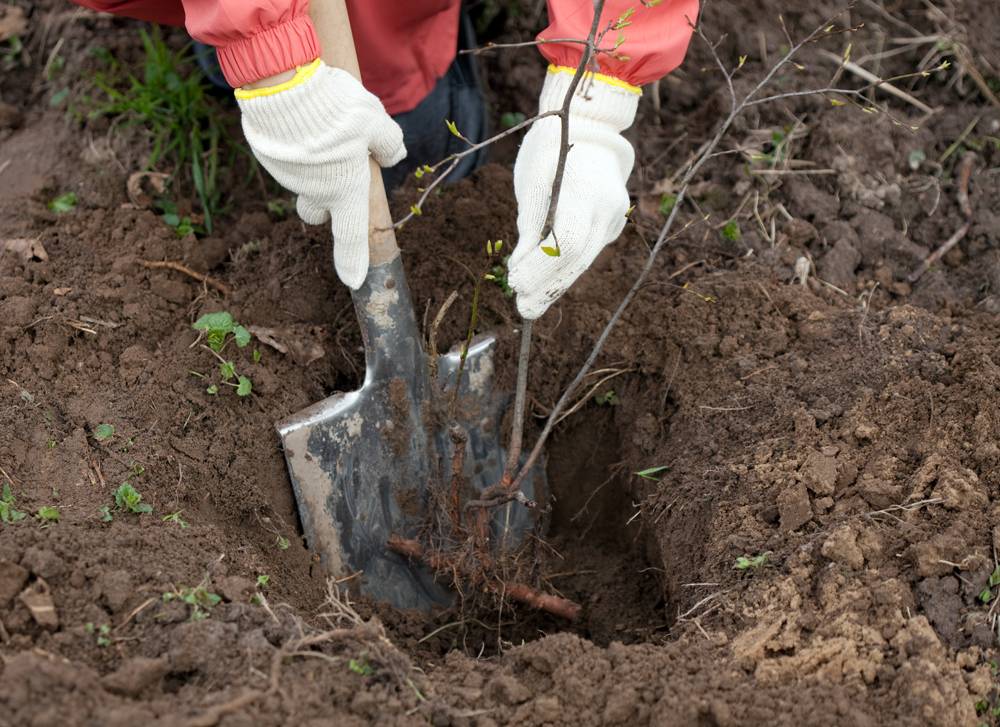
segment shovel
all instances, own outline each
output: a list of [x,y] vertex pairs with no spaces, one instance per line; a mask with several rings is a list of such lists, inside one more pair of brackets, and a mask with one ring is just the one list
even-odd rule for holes
[[[433,382],[395,237],[379,166],[370,162],[369,272],[365,282],[352,296],[365,347],[366,371],[363,385],[356,391],[335,394],[277,423],[307,544],[318,554],[329,576],[357,586],[361,593],[399,608],[429,609],[452,602],[452,595],[427,569],[387,549],[389,537],[416,538],[429,521],[431,487],[449,475],[454,446],[465,446],[464,475],[472,496],[501,481],[506,454],[500,442],[501,421],[510,397],[493,387],[495,338],[478,336],[468,348],[463,366],[461,347],[439,357]],[[312,0],[310,12],[322,44],[324,62],[361,78],[344,0]],[[531,511],[513,501],[493,511],[490,537],[494,543],[518,543],[533,526]],[[457,420],[445,422],[434,402],[436,392],[453,396],[457,386]],[[522,490],[530,499],[543,482],[541,465],[523,483]],[[447,429],[457,425],[467,437],[453,440]]]

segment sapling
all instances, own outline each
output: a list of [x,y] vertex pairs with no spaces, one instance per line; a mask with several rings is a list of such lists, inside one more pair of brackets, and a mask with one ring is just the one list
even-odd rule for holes
[[183,588],[168,592],[162,593],[162,601],[167,602],[178,600],[190,606],[190,620],[195,621],[202,620],[208,617],[212,608],[222,602],[220,596],[208,590],[206,582],[203,582],[194,588]]
[[44,527],[57,523],[60,518],[60,512],[56,507],[52,506],[43,505],[38,510],[35,517],[42,523]]
[[114,435],[115,429],[113,425],[105,423],[95,426],[92,437],[99,442],[103,442],[109,439]]

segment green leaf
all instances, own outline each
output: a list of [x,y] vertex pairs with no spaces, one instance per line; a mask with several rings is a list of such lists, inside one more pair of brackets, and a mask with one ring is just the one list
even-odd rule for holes
[[55,198],[48,203],[48,208],[52,211],[59,214],[65,213],[73,210],[77,204],[77,195],[73,192],[67,192]]
[[560,252],[557,247],[545,246],[541,247],[542,252],[551,257],[560,257]]
[[50,107],[55,108],[63,104],[63,103],[68,97],[70,92],[69,88],[64,88],[53,94],[49,102]]
[[231,314],[226,311],[220,311],[203,315],[192,326],[195,330],[214,331],[223,331],[228,334],[234,330],[235,323]]
[[238,378],[237,394],[242,397],[248,396],[252,390],[252,384],[249,378],[241,375]]
[[677,195],[671,194],[663,194],[660,199],[659,208],[660,213],[665,216],[669,216],[676,205],[677,199]]
[[131,510],[137,514],[146,514],[150,513],[154,510],[151,505],[147,503],[139,503]]
[[635,472],[635,475],[646,479],[656,481],[660,481],[660,478],[653,476],[659,473],[668,470],[670,466],[657,466]]
[[990,587],[995,587],[1000,585],[1000,565],[997,565],[991,574],[988,581]]
[[261,359],[261,353],[258,348],[253,350],[252,354],[252,358],[254,362],[255,363],[259,363]]
[[290,546],[290,540],[283,536],[279,535],[276,538],[276,543],[277,547],[281,550],[287,550]]
[[760,567],[765,564],[768,555],[765,553],[755,556],[741,556],[737,557],[734,565],[734,569],[741,570],[755,569]]
[[455,122],[450,120],[446,120],[445,122],[448,129],[450,133],[458,138],[463,138],[461,133],[459,131]]
[[210,395],[215,395],[218,393],[219,389],[218,385],[213,384],[207,387],[206,392]]
[[167,225],[175,228],[179,226],[181,221],[180,216],[175,212],[167,212],[162,215],[162,218]]
[[60,518],[60,512],[55,506],[41,506],[38,510],[37,517],[44,522],[58,522]]
[[266,574],[262,574],[257,576],[256,583],[258,588],[265,588],[268,586],[270,577]]
[[735,220],[731,220],[722,228],[722,234],[723,238],[731,242],[736,242],[741,239],[742,235],[738,222]]
[[526,118],[524,113],[518,112],[504,112],[500,118],[500,124],[503,129],[510,129],[524,122]]
[[234,338],[238,347],[243,348],[247,346],[251,339],[251,334],[246,328],[241,325],[236,325],[233,329]]
[[220,364],[220,372],[224,381],[228,381],[236,376],[235,365],[231,360]]
[[113,425],[108,424],[100,424],[94,429],[93,436],[97,441],[105,441],[114,435],[115,429]]
[[113,521],[113,517],[110,510],[110,506],[105,505],[100,508],[99,512],[101,515],[101,522],[109,522]]
[[990,588],[986,586],[980,593],[978,597],[982,603],[987,604],[991,602],[993,598],[993,594]]
[[921,149],[916,149],[911,151],[908,157],[908,164],[912,171],[917,171],[926,159],[926,153]]

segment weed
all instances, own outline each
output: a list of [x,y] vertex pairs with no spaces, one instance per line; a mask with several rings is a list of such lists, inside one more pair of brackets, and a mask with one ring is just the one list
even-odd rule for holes
[[58,214],[62,214],[72,211],[76,206],[78,201],[77,196],[74,192],[67,192],[52,199],[47,205],[50,210]]
[[2,495],[0,495],[0,522],[7,523],[12,523],[22,520],[26,517],[26,513],[20,511],[15,508],[15,501],[9,481],[5,482],[2,489]]
[[766,564],[768,553],[763,553],[755,556],[740,556],[735,559],[734,569],[744,571],[752,569],[756,569]]
[[284,536],[278,535],[276,539],[276,543],[277,547],[281,550],[287,550],[290,546],[290,541],[286,538]]
[[177,511],[161,517],[162,522],[174,523],[178,525],[181,529],[185,529],[189,527],[189,523],[181,517],[183,511]]
[[354,673],[363,676],[372,676],[376,671],[363,659],[358,660],[353,658],[349,660],[349,669]]
[[663,194],[660,199],[659,208],[660,213],[665,217],[670,215],[676,205],[677,199],[677,195],[673,194]]
[[594,402],[600,406],[617,406],[620,402],[619,398],[614,390],[609,390],[602,394],[598,394],[594,396]]
[[656,466],[649,468],[634,473],[636,476],[653,481],[659,482],[661,478],[654,476],[669,469],[669,466]]
[[990,603],[994,597],[993,589],[998,586],[1000,586],[1000,565],[998,563],[989,577],[987,584],[978,596],[980,601],[985,604]]
[[95,427],[92,435],[95,440],[102,442],[111,438],[114,434],[115,430],[114,425],[103,423]]
[[[156,27],[152,33],[139,30],[145,53],[145,61],[141,77],[125,71],[106,50],[98,54],[108,70],[97,74],[93,82],[105,98],[91,113],[91,117],[111,116],[125,124],[138,126],[150,132],[152,145],[148,166],[153,167],[164,160],[180,171],[174,175],[175,186],[194,190],[204,218],[204,231],[212,233],[215,218],[222,208],[222,187],[219,183],[220,154],[226,154],[229,163],[235,160],[237,153],[246,153],[226,131],[222,121],[225,117],[209,94],[207,82],[195,63],[189,46],[178,51],[170,50]],[[184,218],[178,217],[177,228]]]
[[266,574],[259,574],[256,579],[256,585],[258,589],[262,589],[267,588],[269,584],[270,576]]
[[35,517],[42,522],[43,527],[57,523],[60,519],[60,512],[56,507],[52,506],[43,505],[38,510]]
[[84,625],[85,632],[92,635],[96,634],[96,642],[98,646],[103,648],[109,646],[111,643],[110,637],[111,629],[109,624],[104,624],[95,627],[95,623],[89,622]]
[[142,502],[142,496],[130,483],[126,481],[119,486],[114,494],[115,502],[117,509],[137,514],[142,514],[151,513],[153,509],[151,505]]
[[110,509],[109,505],[104,505],[99,509],[99,513],[101,516],[101,522],[113,522],[113,516]]
[[739,224],[736,220],[731,220],[726,223],[721,232],[723,238],[728,241],[733,242],[737,242],[742,239],[742,233]]
[[162,600],[166,602],[178,600],[190,606],[190,620],[195,621],[202,620],[208,617],[212,608],[222,601],[220,596],[209,591],[204,582],[193,588],[185,588],[163,593]]
[[[239,374],[233,361],[224,359],[219,353],[233,340],[239,348],[246,348],[252,337],[248,330],[234,320],[231,314],[225,311],[204,314],[192,325],[194,329],[205,333],[208,346],[219,360],[219,370],[223,384],[236,388],[237,395],[244,397],[252,393],[252,382],[247,376]],[[207,386],[206,393],[216,395],[219,390],[217,383]],[[254,357],[255,362],[259,361],[259,351]]]

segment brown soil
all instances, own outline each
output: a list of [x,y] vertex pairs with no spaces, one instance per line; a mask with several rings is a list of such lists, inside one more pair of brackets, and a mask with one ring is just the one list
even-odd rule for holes
[[[34,518],[0,526],[0,723],[13,725],[546,724],[991,724],[997,699],[995,610],[981,600],[1000,545],[1000,393],[998,377],[1000,113],[960,71],[899,83],[939,110],[915,132],[892,121],[918,122],[915,110],[896,100],[875,116],[812,97],[759,108],[736,124],[729,142],[771,153],[775,131],[791,136],[791,157],[832,173],[758,176],[732,156],[716,159],[697,182],[695,202],[680,221],[691,223],[658,260],[655,273],[613,334],[598,365],[622,372],[596,393],[615,392],[611,404],[589,401],[560,427],[547,452],[553,507],[535,583],[583,604],[581,624],[487,603],[429,617],[360,604],[367,627],[328,617],[327,582],[302,541],[274,421],[358,380],[364,361],[346,290],[333,277],[326,232],[269,216],[257,191],[236,200],[218,237],[179,239],[154,213],[128,205],[124,182],[148,151],[140,138],[50,107],[51,94],[69,83],[78,102],[86,92],[87,49],[97,38],[127,63],[140,58],[133,23],[69,11],[63,3],[17,3],[29,10],[29,64],[8,71],[0,99],[21,113],[0,115],[0,239],[36,238],[49,254],[45,261],[0,252],[0,466],[22,512],[55,504],[62,520],[45,528]],[[634,128],[636,222],[540,324],[531,384],[533,419],[549,410],[637,273],[663,219],[656,207],[672,173],[704,142],[728,102],[706,49],[697,41],[684,68],[661,84],[662,114],[646,99]],[[476,176],[449,189],[399,236],[419,313],[436,311],[453,288],[468,302],[486,238],[516,240],[508,145]],[[719,2],[704,20],[728,64],[749,53],[743,90],[785,41],[776,14],[797,38],[833,14],[833,2],[789,9],[774,1]],[[254,396],[208,395],[202,375],[216,366],[189,326],[201,313],[221,309],[325,353],[313,362],[262,346],[259,364],[241,352],[237,364],[254,379]],[[895,18],[856,9],[853,59],[887,48],[887,38],[941,32],[944,23],[920,1],[885,3]],[[530,110],[540,64],[523,52],[484,60],[497,111]],[[995,33],[982,33],[991,2],[941,5],[990,83],[1000,60]],[[964,222],[956,196],[955,163],[968,150],[977,152],[972,183],[973,224],[967,238],[914,285],[906,276]],[[501,336],[499,375],[508,385],[513,377],[516,311],[497,286],[487,287],[482,324]],[[808,49],[801,69],[777,78],[773,93],[822,85],[833,69]],[[127,479],[155,512],[102,521],[100,509]],[[139,260],[179,260],[232,286],[227,299],[177,273],[142,268]],[[198,609],[162,595],[201,585],[223,600]],[[437,335],[440,342],[463,338],[468,304],[453,306]],[[912,72],[928,45],[883,60],[885,76]],[[57,623],[27,608],[24,590],[50,593]],[[67,75],[47,82],[41,68],[59,39]],[[76,210],[56,216],[45,202],[68,189],[80,197]],[[798,257],[814,259],[816,273],[805,286],[791,282]],[[717,227],[737,211],[742,235],[728,241]],[[332,622],[341,628],[310,644],[301,638]],[[966,144],[935,164],[977,117]],[[269,575],[265,602],[252,598],[259,574]],[[760,567],[734,569],[737,557],[763,555]],[[95,427],[113,424],[114,437],[98,443]],[[180,510],[189,528],[161,519]],[[665,467],[649,480],[633,472]]]

